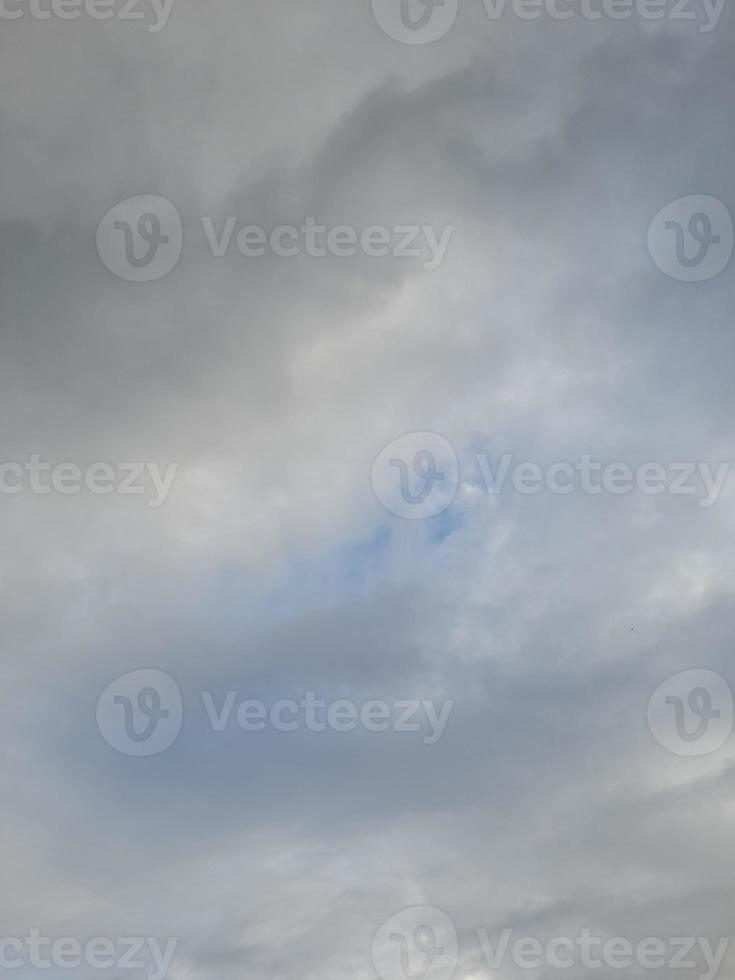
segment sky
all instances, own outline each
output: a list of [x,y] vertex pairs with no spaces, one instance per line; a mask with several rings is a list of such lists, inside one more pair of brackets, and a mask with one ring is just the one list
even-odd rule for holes
[[[2,752],[0,977],[98,980],[574,980],[682,976],[682,980],[725,980],[732,970],[735,774],[732,644],[735,625],[734,262],[733,9],[709,0],[320,0],[3,0],[0,11],[0,512],[4,681],[0,688]],[[596,966],[579,952],[584,929],[598,940]],[[508,955],[492,956],[509,929]],[[675,938],[691,941],[676,962]],[[554,962],[552,939],[570,958]]]

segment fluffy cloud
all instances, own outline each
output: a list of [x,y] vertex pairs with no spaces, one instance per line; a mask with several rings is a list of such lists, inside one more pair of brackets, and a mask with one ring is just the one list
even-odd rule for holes
[[[179,936],[171,978],[376,978],[369,947],[378,925],[404,906],[435,905],[451,915],[460,937],[459,978],[488,976],[474,930],[571,937],[587,926],[606,936],[728,936],[732,870],[728,820],[733,797],[732,742],[705,758],[677,758],[656,742],[645,724],[648,698],[668,676],[693,667],[729,674],[734,573],[731,485],[711,509],[689,496],[486,493],[479,480],[477,454],[553,463],[589,454],[608,462],[732,461],[732,268],[705,284],[679,283],[658,271],[645,248],[649,222],[673,198],[702,193],[735,204],[731,113],[733,20],[729,13],[706,35],[687,21],[490,20],[480,2],[463,4],[455,29],[434,45],[409,47],[386,37],[363,2],[178,4],[159,34],[134,21],[4,20],[0,34],[0,131],[4,152],[0,229],[2,461],[23,462],[33,453],[56,462],[179,461],[179,473],[164,507],[152,511],[139,496],[4,494],[0,513],[6,681],[0,694],[6,795],[0,853],[10,886],[0,904],[6,936]],[[439,699],[454,702],[446,732],[433,747],[407,734],[211,731],[200,691],[260,698]],[[432,272],[417,259],[212,256],[200,220],[209,215],[219,230],[228,216],[268,229],[314,217],[329,227],[418,224],[455,229],[445,260]],[[411,522],[387,514],[371,489],[371,467],[380,450],[407,432],[440,432],[455,448],[464,474],[455,504],[438,519]],[[141,760],[114,752],[95,727],[96,698],[114,678],[144,666],[168,671],[183,692],[185,729],[167,753]],[[185,230],[182,259],[166,278],[142,285],[115,278],[94,251],[97,222],[120,199],[158,193],[176,204]]]

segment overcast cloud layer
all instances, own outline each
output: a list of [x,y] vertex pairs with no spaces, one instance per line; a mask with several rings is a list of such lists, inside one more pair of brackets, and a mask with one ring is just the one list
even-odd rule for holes
[[[696,19],[647,17],[632,3],[627,18],[549,15],[531,19],[468,0],[434,9],[410,0],[408,15],[457,19],[434,43],[418,43],[421,28],[398,30],[401,0],[176,0],[164,25],[145,1],[142,19],[95,20],[82,5],[75,20],[7,0],[0,21],[0,316],[0,455],[5,489],[0,496],[5,681],[0,688],[2,771],[0,937],[153,937],[178,940],[166,974],[170,980],[531,980],[661,976],[668,967],[520,968],[509,958],[494,971],[477,936],[573,937],[707,937],[713,948],[733,931],[735,744],[728,731],[697,753],[697,720],[727,729],[729,699],[719,687],[679,691],[685,726],[675,729],[676,693],[651,727],[648,699],[674,674],[699,669],[734,684],[735,468],[709,500],[695,469],[696,493],[610,492],[522,492],[511,480],[517,463],[612,463],[735,467],[734,273],[721,211],[677,204],[656,248],[648,228],[666,204],[699,194],[735,212],[734,11],[690,2]],[[308,691],[325,700],[452,703],[440,733],[422,713],[422,731],[244,729],[236,721],[240,701],[300,701]],[[414,226],[452,234],[442,257],[386,255],[241,254],[235,241],[244,226],[301,228],[308,217],[330,229]],[[115,679],[146,668],[170,675],[184,710],[171,743],[156,754],[131,755],[109,730],[132,709],[135,733],[172,705],[116,687],[101,721],[98,699]],[[141,493],[33,491],[26,465],[33,455],[51,464],[174,467],[164,496],[144,469]],[[396,439],[433,433],[457,458],[433,460],[452,492],[433,516],[410,514],[432,464],[423,435],[403,442],[412,492],[387,507],[373,463]],[[167,199],[181,218],[181,255],[167,274],[142,283],[123,275],[125,224],[139,256],[171,230],[150,206],[99,226],[117,204],[144,195]],[[459,945],[424,961],[436,916],[405,935],[408,959],[381,959],[379,929],[391,916],[418,905],[443,910]],[[35,966],[8,944],[0,976],[145,979],[147,969]],[[696,283],[697,234],[726,267]],[[504,489],[492,494],[483,479],[513,455]],[[229,723],[214,731],[202,691],[218,714],[235,691]],[[222,243],[229,216],[237,219],[225,256],[213,255],[206,228]],[[679,975],[698,980],[707,972],[701,953]],[[735,941],[717,968],[723,980],[735,969]],[[402,475],[391,448],[385,479]]]

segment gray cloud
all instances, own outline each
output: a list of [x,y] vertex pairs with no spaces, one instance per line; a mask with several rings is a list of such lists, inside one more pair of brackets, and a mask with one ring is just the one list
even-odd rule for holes
[[[731,113],[733,17],[705,36],[684,23],[488,20],[480,2],[464,4],[452,34],[427,48],[402,46],[379,31],[367,3],[196,4],[179,0],[164,31],[152,35],[135,22],[3,20],[0,36],[0,136],[4,152],[0,222],[2,461],[179,461],[180,469],[166,505],[151,512],[138,497],[3,495],[0,512],[6,680],[0,695],[6,792],[0,853],[10,886],[0,904],[5,935],[180,936],[170,978],[377,978],[369,948],[378,925],[407,905],[442,907],[459,930],[459,980],[489,976],[474,930],[512,927],[539,938],[593,928],[608,936],[728,936],[732,891],[728,817],[733,785],[732,740],[714,755],[688,759],[668,754],[646,728],[647,699],[670,674],[698,667],[731,676],[733,549],[730,487],[710,510],[686,496],[487,496],[464,487],[449,513],[427,522],[400,521],[379,505],[369,481],[374,458],[405,432],[442,432],[468,468],[478,452],[552,462],[590,453],[604,460],[732,462],[732,266],[708,283],[677,283],[657,270],[645,247],[650,220],[671,199],[705,193],[735,206]],[[212,733],[206,725],[199,692],[235,690],[270,702],[312,690],[330,698],[451,698],[453,715],[435,747],[396,733]],[[327,225],[424,224],[455,229],[445,261],[432,273],[410,259],[211,256],[200,221],[230,216],[268,228],[314,216]],[[114,678],[145,666],[168,671],[182,689],[186,723],[175,745],[157,757],[137,759],[114,752],[95,727],[95,701]],[[185,246],[178,267],[157,283],[126,283],[107,270],[94,249],[97,223],[117,201],[148,192],[170,198],[182,216]]]

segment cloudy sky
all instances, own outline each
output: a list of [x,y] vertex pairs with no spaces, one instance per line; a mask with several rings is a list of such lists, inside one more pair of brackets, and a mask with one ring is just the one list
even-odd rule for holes
[[[90,1],[5,0],[0,13],[0,311],[0,508],[4,650],[0,937],[0,972],[25,979],[150,980],[151,968],[31,960],[29,935],[70,939],[86,951],[92,937],[177,940],[164,974],[171,980],[584,980],[593,967],[488,963],[480,936],[551,937],[660,938],[667,963],[593,968],[599,980],[668,974],[671,936],[718,942],[733,933],[735,752],[732,730],[735,450],[732,218],[735,213],[733,9],[701,0],[582,0],[501,5],[481,0],[269,0]],[[698,980],[708,972],[700,943],[680,976]],[[316,725],[303,704],[308,692],[333,713]],[[717,964],[723,979],[735,968],[735,944]]]

